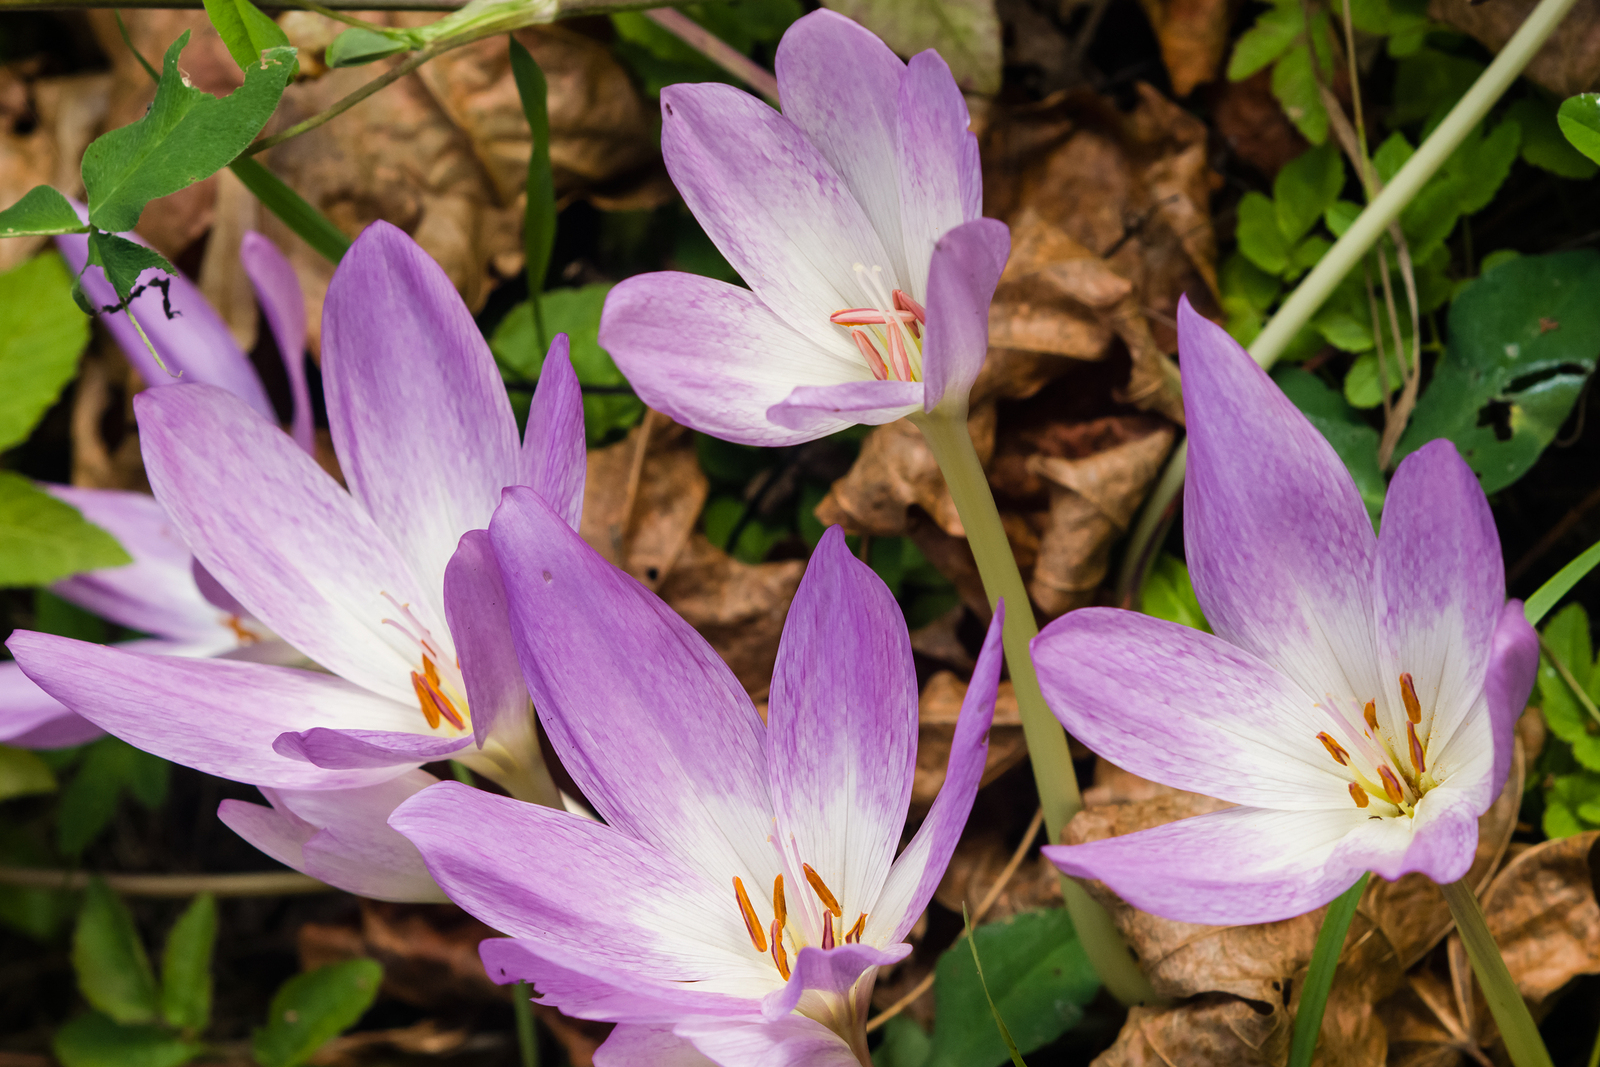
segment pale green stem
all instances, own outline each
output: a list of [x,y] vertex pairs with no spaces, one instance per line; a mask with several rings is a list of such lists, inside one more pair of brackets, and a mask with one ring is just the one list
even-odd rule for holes
[[[1045,704],[1028,647],[1038,631],[1031,604],[982,467],[969,434],[964,412],[941,408],[930,414],[911,416],[922,431],[942,471],[961,520],[991,606],[1003,598],[1006,604],[1003,643],[1050,842],[1060,842],[1063,827],[1083,807],[1064,730]],[[1074,879],[1061,879],[1067,907],[1079,937],[1106,988],[1123,1004],[1150,1003],[1158,998],[1132,958],[1107,914]]]
[[1488,928],[1474,891],[1466,880],[1439,886],[1449,906],[1469,959],[1514,1067],[1553,1067],[1551,1058],[1523,999]]
[[[1479,78],[1376,198],[1369,204],[1289,296],[1248,349],[1262,368],[1271,366],[1339,284],[1506,91],[1572,7],[1577,0],[1542,0]],[[1148,564],[1147,543],[1160,524],[1160,517],[1182,488],[1187,452],[1180,449],[1171,457],[1137,524],[1117,582],[1119,603],[1141,580]]]
[[534,990],[528,983],[519,980],[513,986],[513,1002],[516,1030],[520,1055],[520,1067],[539,1067],[539,1053],[535,1021],[530,998]]

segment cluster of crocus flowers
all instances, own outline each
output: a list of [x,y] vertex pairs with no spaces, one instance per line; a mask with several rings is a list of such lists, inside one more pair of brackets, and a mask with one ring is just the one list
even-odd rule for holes
[[1517,601],[1507,601],[1499,541],[1482,488],[1450,442],[1436,440],[1404,459],[1393,478],[1377,536],[1346,468],[1331,447],[1235,341],[1184,303],[1178,314],[1189,450],[1184,512],[1185,549],[1198,600],[1216,636],[1129,612],[1086,608],[1057,619],[1033,643],[1046,698],[1071,733],[1099,754],[1136,774],[1239,805],[1126,836],[1045,850],[1065,873],[1102,880],[1137,907],[1177,920],[1217,924],[1258,923],[1301,914],[1330,901],[1368,870],[1389,879],[1417,871],[1444,885],[1464,877],[1476,852],[1478,819],[1508,778],[1514,724],[1529,694],[1538,662],[1538,642]]
[[811,558],[782,632],[765,724],[730,670],[699,635],[650,592],[598,556],[535,493],[512,488],[488,527],[506,583],[511,633],[553,750],[604,823],[444,782],[401,804],[389,821],[420,849],[436,882],[463,908],[509,936],[482,944],[485,969],[498,981],[526,980],[567,1015],[619,1023],[596,1062],[844,1065],[870,1064],[863,1025],[876,970],[906,957],[904,938],[930,899],[966,821],[983,769],[1000,665],[1000,612],[991,625],[960,714],[944,786],[917,834],[896,858],[916,764],[918,691],[907,630],[900,609],[880,578],[850,554],[840,528],[830,529]]

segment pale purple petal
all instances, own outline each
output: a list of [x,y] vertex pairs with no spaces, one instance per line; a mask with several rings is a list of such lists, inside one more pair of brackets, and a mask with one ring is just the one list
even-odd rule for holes
[[753,1014],[759,1006],[756,1000],[698,992],[691,986],[678,987],[637,970],[599,966],[589,957],[526,940],[495,938],[480,942],[479,951],[486,975],[499,985],[526,980],[541,997],[540,1003],[554,1006],[570,1017],[600,1021],[645,1024],[670,1023],[691,1014]]
[[229,616],[240,617],[248,615],[248,610],[210,574],[198,560],[190,558],[190,569],[193,582],[203,598],[210,605]]
[[[930,258],[936,242],[954,228],[976,219],[981,209],[981,184],[976,138],[969,128],[970,118],[964,98],[944,60],[931,48],[913,57],[898,89],[898,183],[907,276],[919,289],[930,275]],[[929,284],[926,301],[931,316],[936,298]]]
[[914,925],[939,884],[964,829],[986,765],[988,734],[992,721],[998,681],[1003,663],[1002,630],[1006,607],[1003,600],[997,605],[967,689],[951,744],[944,784],[919,829],[894,863],[862,937],[875,944],[901,942]]
[[549,348],[530,407],[521,455],[521,474],[517,483],[534,488],[574,529],[579,528],[587,466],[586,441],[580,385],[570,362],[570,341],[565,333],[556,335]]
[[[1383,688],[1377,696],[1379,716],[1393,738],[1404,738],[1407,719],[1399,682],[1402,671],[1411,675],[1422,708],[1417,731],[1430,755],[1444,749],[1483,689],[1496,627],[1505,603],[1504,571],[1499,538],[1487,501],[1475,476],[1449,440],[1434,440],[1406,457],[1397,469],[1385,500],[1376,561],[1375,604]],[[1486,789],[1483,801],[1486,808],[1495,796]]]
[[435,880],[459,906],[498,930],[531,943],[539,952],[558,951],[563,967],[582,961],[604,970],[629,972],[684,986],[683,991],[722,994],[752,987],[760,993],[779,984],[771,960],[750,945],[731,883],[716,885],[677,859],[611,827],[575,815],[445,782],[405,802],[391,815],[390,824],[419,848]]
[[0,743],[20,748],[41,749],[64,747],[82,743],[102,735],[103,730],[72,712],[28,678],[14,661],[0,662]]
[[1184,502],[1185,552],[1199,603],[1216,634],[1264,659],[1315,696],[1366,703],[1386,687],[1378,672],[1372,596],[1376,538],[1351,476],[1331,446],[1233,339],[1183,301],[1178,312],[1189,457]]
[[939,404],[960,404],[959,411],[964,411],[967,395],[984,362],[987,353],[989,307],[1006,258],[996,251],[1009,249],[1009,229],[1001,222],[990,219],[977,219],[954,228],[939,238],[933,250],[926,300],[928,321],[923,355],[924,409],[930,413]]
[[249,230],[241,241],[240,260],[251,282],[285,368],[293,404],[290,433],[299,446],[312,455],[315,451],[315,434],[310,395],[305,366],[307,326],[304,298],[295,271],[287,258],[267,237]]
[[525,720],[530,713],[528,694],[511,635],[506,595],[488,531],[478,530],[466,532],[446,571],[444,582],[444,606],[466,688],[475,741],[481,748],[495,726],[503,720]]
[[1537,674],[1540,652],[1537,634],[1527,620],[1522,601],[1513,599],[1504,604],[1494,633],[1484,688],[1494,750],[1489,792],[1491,799],[1499,793],[1508,777],[1514,744],[1515,724],[1525,709]]
[[304,872],[338,888],[372,899],[407,902],[447,902],[446,896],[429,875],[420,852],[405,837],[386,824],[390,814],[401,803],[439,780],[419,768],[369,787],[348,790],[274,791],[270,800],[320,831],[303,844]]
[[803,947],[797,953],[791,977],[783,988],[767,995],[762,1002],[762,1013],[769,1021],[785,1017],[798,1006],[804,993],[814,991],[837,997],[847,997],[868,968],[895,965],[911,953],[912,945],[901,943],[882,949],[869,944],[841,944],[827,950],[813,946]]
[[794,1013],[780,1020],[756,1022],[734,1019],[691,1018],[673,1027],[675,1033],[692,1041],[696,1048],[722,1067],[860,1067],[860,1061],[839,1035],[811,1018]]
[[1202,631],[1131,612],[1107,608],[1084,608],[1056,619],[1031,644],[1046,702],[1071,733],[1099,755],[1137,775],[1179,788],[1253,806],[1311,810],[1349,802],[1347,779],[1316,736],[1326,730],[1350,752],[1362,752],[1352,732],[1289,679],[1249,653]]
[[1390,881],[1409,873],[1422,873],[1438,884],[1447,884],[1465,877],[1473,862],[1478,842],[1478,819],[1482,811],[1472,789],[1458,789],[1453,781],[1430,790],[1419,802],[1414,818],[1364,818],[1336,851],[1334,863],[1348,863],[1358,870],[1368,870]]
[[758,876],[757,885],[769,886],[779,867],[767,843],[772,817],[762,723],[741,685],[704,639],[652,593],[600,557],[530,489],[511,488],[489,528],[509,596],[511,625],[524,675],[553,748],[587,800],[610,825],[675,856],[725,887],[734,875]]
[[396,701],[415,703],[409,677],[419,658],[400,632],[382,620],[399,615],[396,604],[406,604],[435,636],[444,636],[443,619],[430,608],[438,593],[427,599],[397,549],[353,499],[285,434],[247,410],[238,400],[212,387],[196,385],[179,390],[147,390],[136,398],[144,460],[154,490],[197,559],[263,624],[329,670]]
[[331,724],[349,728],[400,730],[420,716],[415,708],[392,702],[335,677],[310,671],[248,663],[144,654],[28,631],[15,631],[6,643],[29,677],[66,706],[138,748],[210,774],[252,784],[306,789],[345,788],[369,784],[394,776],[394,769],[329,771],[275,754],[271,744],[280,733]]
[[803,442],[852,424],[852,420],[833,417],[819,433],[796,432],[770,422],[766,413],[800,385],[831,385],[871,379],[866,364],[843,335],[822,347],[791,329],[748,290],[709,278],[673,272],[638,275],[620,283],[608,293],[598,338],[645,403],[702,432],[741,443],[773,447]]
[[[261,417],[275,421],[276,414],[252,364],[233,338],[225,323],[192,282],[181,273],[169,276],[153,268],[142,273],[140,281],[149,286],[128,305],[168,369],[164,370],[158,365],[125,312],[102,313],[98,316],[147,385],[154,387],[182,383],[205,383],[230,391]],[[89,302],[101,308],[118,305],[118,297],[99,266],[91,266],[80,276]],[[87,236],[63,235],[56,238],[57,245],[75,273],[87,263]],[[118,235],[149,248],[142,238],[131,232]],[[161,281],[168,286],[167,294],[150,282]],[[169,296],[172,315],[169,319],[165,305]]]
[[832,165],[883,241],[892,262],[882,264],[920,288],[923,275],[907,271],[902,251],[900,190],[896,178],[899,168],[900,113],[897,104],[907,66],[876,35],[847,17],[822,9],[800,18],[785,32],[776,50],[775,69],[783,113]]
[[683,199],[714,243],[755,294],[783,321],[818,347],[848,354],[850,343],[844,332],[828,321],[835,311],[872,302],[853,267],[884,267],[884,288],[907,288],[877,231],[838,172],[790,121],[745,92],[726,84],[675,84],[662,90],[662,149],[667,168]]
[[1147,830],[1081,845],[1044,847],[1047,857],[1070,876],[1104,881],[1122,898],[1139,909],[1176,921],[1216,925],[1256,924],[1291,918],[1326,904],[1352,885],[1368,866],[1364,850],[1343,847],[1365,825],[1381,826],[1406,820],[1369,820],[1364,812],[1350,804],[1346,809],[1314,811],[1282,811],[1240,807],[1183,819]]
[[228,798],[220,803],[217,813],[219,820],[260,851],[288,867],[305,872],[303,846],[318,833],[318,829],[284,810]]
[[768,409],[767,416],[771,422],[804,435],[801,440],[815,439],[853,424],[878,425],[894,421],[922,408],[927,391],[921,382],[885,381],[860,381],[837,385],[796,387],[782,400]]
[[686,1039],[674,1035],[668,1026],[622,1025],[615,1028],[595,1053],[593,1059],[594,1067],[716,1067],[715,1062],[701,1053]]
[[[916,764],[918,701],[916,674],[902,611],[881,579],[849,551],[842,528],[830,526],[813,553],[789,611],[777,653],[769,700],[766,759],[780,838],[791,838],[799,860],[814,867],[845,909],[846,928],[859,912],[870,912],[887,876],[906,816]],[[806,886],[793,885],[790,909],[820,922],[821,908]]]
[[410,732],[314,727],[308,730],[282,733],[272,740],[272,748],[278,755],[331,770],[370,769],[422,764],[445,759],[473,743],[471,736],[443,736]]
[[516,426],[504,386],[484,337],[444,271],[402,231],[380,220],[367,228],[346,253],[329,284],[324,313],[322,367],[331,435],[350,491],[408,560],[435,612],[442,614],[441,592],[445,568],[464,531],[486,527],[504,486],[515,482],[520,466]]

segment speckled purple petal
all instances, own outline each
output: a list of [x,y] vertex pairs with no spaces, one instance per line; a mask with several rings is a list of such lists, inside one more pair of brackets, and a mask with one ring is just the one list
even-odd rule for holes
[[315,454],[315,435],[310,395],[305,367],[307,327],[304,297],[294,270],[286,256],[266,236],[248,230],[241,241],[240,258],[272,334],[287,376],[293,407],[290,432],[297,444],[308,453]]

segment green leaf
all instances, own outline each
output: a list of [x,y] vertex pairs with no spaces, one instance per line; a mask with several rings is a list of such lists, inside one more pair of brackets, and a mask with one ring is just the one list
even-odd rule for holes
[[1189,571],[1183,561],[1167,553],[1161,553],[1156,559],[1141,589],[1139,610],[1145,614],[1207,632],[1212,632],[1195,595]]
[[1379,432],[1363,421],[1345,399],[1315,376],[1297,367],[1280,366],[1273,371],[1272,377],[1286,395],[1328,441],[1345,464],[1372,519],[1376,522],[1381,512],[1387,483],[1377,461]]
[[90,234],[88,241],[88,263],[102,267],[122,304],[129,300],[141,274],[147,269],[158,269],[173,275],[177,271],[164,256],[149,247],[113,234],[96,231]]
[[1313,318],[1313,325],[1328,343],[1343,351],[1358,354],[1372,350],[1374,343],[1370,325],[1370,316],[1362,316],[1342,307],[1330,307]]
[[105,737],[88,745],[82,763],[62,791],[57,814],[57,844],[63,854],[75,857],[104,830],[115,813],[119,796],[126,788],[145,808],[158,809],[165,800],[170,765],[159,757],[141,751],[114,737]]
[[294,1067],[312,1056],[323,1044],[356,1022],[376,998],[383,972],[381,965],[372,959],[358,959],[330,965],[291,978],[280,987],[272,999],[266,1025],[255,1030],[252,1037],[253,1056],[260,1067]]
[[1370,351],[1358,357],[1347,373],[1344,384],[1344,398],[1355,409],[1369,409],[1381,406],[1386,385],[1388,392],[1393,393],[1401,384],[1393,353],[1388,353],[1384,366],[1384,382],[1380,384],[1380,367],[1376,352]]
[[1517,123],[1522,133],[1521,156],[1524,161],[1564,178],[1586,181],[1600,171],[1600,166],[1577,150],[1563,133],[1554,104],[1541,96],[1529,96],[1515,102],[1506,112],[1506,118]]
[[177,921],[167,939],[162,964],[162,1014],[168,1024],[185,1032],[199,1034],[210,1022],[212,1000],[211,963],[217,928],[217,911],[215,899],[210,893],[198,895]]
[[1585,818],[1585,812],[1594,813],[1594,806],[1600,802],[1600,776],[1580,773],[1553,778],[1546,792],[1543,829],[1549,839],[1559,839],[1597,828],[1600,824],[1600,819]]
[[132,560],[107,531],[86,521],[76,509],[35,487],[30,481],[12,472],[0,471],[0,587],[43,586],[80,572],[127,564]]
[[90,203],[90,223],[105,231],[120,232],[134,230],[146,203],[203,180],[232,161],[255,138],[273,112],[296,63],[294,48],[269,48],[263,62],[249,65],[243,85],[225,98],[216,98],[186,84],[177,67],[178,55],[189,40],[188,30],[167,51],[155,99],[141,120],[109,132],[94,141],[85,152],[81,170]]
[[1288,268],[1290,247],[1281,230],[1274,202],[1259,192],[1252,191],[1246,193],[1239,203],[1236,238],[1240,252],[1259,268],[1274,276],[1280,275]]
[[1271,88],[1285,114],[1308,141],[1320,145],[1328,138],[1329,118],[1323,103],[1312,66],[1309,46],[1297,43],[1280,59],[1272,71]]
[[32,751],[0,745],[0,801],[20,796],[33,795],[55,792],[58,788],[55,776],[45,762]]
[[1596,543],[1571,560],[1543,584],[1524,602],[1525,616],[1531,625],[1537,625],[1544,615],[1569,592],[1581,580],[1600,563],[1600,541]]
[[1561,104],[1558,110],[1557,119],[1560,130],[1577,150],[1594,162],[1600,163],[1600,93],[1586,93],[1570,97]]
[[1307,237],[1291,250],[1289,260],[1289,277],[1296,277],[1315,266],[1332,246],[1332,242],[1319,235],[1312,235]]
[[258,200],[317,252],[334,264],[340,261],[352,242],[332,221],[254,158],[240,157],[228,166]]
[[1581,605],[1573,603],[1555,615],[1542,631],[1544,645],[1537,677],[1540,704],[1551,732],[1569,745],[1578,763],[1592,770],[1600,770],[1600,725],[1577,698],[1552,660],[1552,656],[1560,660],[1593,702],[1600,687],[1600,671],[1595,670],[1587,615]]
[[1228,65],[1227,75],[1230,80],[1239,81],[1249,77],[1280,58],[1294,43],[1304,28],[1303,10],[1299,2],[1285,2],[1263,12],[1252,27],[1239,37]]
[[1600,355],[1600,304],[1592,296],[1600,287],[1600,251],[1582,250],[1524,257],[1502,264],[1464,287],[1449,310],[1449,344],[1397,450],[1397,460],[1437,437],[1451,438],[1480,479],[1485,492],[1493,493],[1519,479],[1557,435]]
[[1387,122],[1393,128],[1409,125],[1420,120],[1430,126],[1461,98],[1482,73],[1484,65],[1473,60],[1448,54],[1432,48],[1422,48],[1397,63],[1393,96],[1394,104]]
[[1370,873],[1362,873],[1357,881],[1329,905],[1320,928],[1302,991],[1301,1001],[1295,1013],[1288,1067],[1310,1067],[1321,1030],[1325,1007],[1349,928],[1370,877]]
[[333,39],[326,48],[324,61],[329,68],[339,68],[361,66],[412,49],[412,41],[363,27],[352,27],[345,30]]
[[1285,165],[1275,178],[1273,197],[1280,229],[1288,242],[1298,242],[1337,200],[1345,181],[1345,169],[1339,150],[1333,143],[1327,143],[1309,149]]
[[[528,290],[533,297],[544,291],[557,228],[557,210],[550,153],[550,130],[548,110],[548,87],[544,74],[525,47],[513,37],[509,39],[512,71],[525,117],[529,124],[532,146],[526,182],[524,244]],[[534,298],[530,303],[538,354],[541,359],[550,339],[544,319],[542,302]]]
[[1362,211],[1361,206],[1349,201],[1337,200],[1327,208],[1324,214],[1324,220],[1325,224],[1335,237],[1342,237]]
[[184,1039],[157,1025],[123,1025],[97,1012],[91,1012],[68,1021],[56,1034],[52,1042],[52,1050],[64,1067],[179,1067],[204,1051],[204,1045]]
[[[1005,921],[979,927],[972,938],[982,957],[989,991],[1021,1053],[1027,1053],[1045,1045],[1078,1022],[1099,987],[1095,974],[1064,910],[1025,912]],[[992,1067],[1007,1060],[1008,1053],[987,1007],[969,946],[958,943],[940,957],[936,971],[936,1025],[928,1067]]]
[[9,208],[0,212],[0,237],[51,235],[88,232],[89,227],[81,222],[70,202],[60,193],[50,186],[36,186]]
[[79,356],[89,339],[89,321],[74,304],[71,296],[72,276],[59,255],[49,252],[29,260],[0,275],[0,451],[24,441],[45,411],[56,402],[63,388],[75,375]]
[[291,45],[286,33],[270,18],[248,0],[204,0],[204,5],[210,22],[222,38],[236,64],[245,71],[261,63],[263,50]]
[[883,1039],[877,1049],[872,1052],[873,1067],[921,1067],[927,1060],[932,1047],[932,1040],[917,1022],[903,1014],[890,1019],[883,1025]]
[[126,906],[99,878],[92,878],[89,883],[74,934],[71,956],[80,991],[92,1006],[120,1023],[141,1023],[155,1021],[158,1011],[158,991],[150,963]]
[[901,57],[909,57],[929,48],[936,50],[949,66],[956,82],[964,89],[982,94],[998,93],[1001,82],[1001,27],[994,0],[824,0],[824,6],[845,15],[874,33]]
[[1373,167],[1381,181],[1387,184],[1416,151],[1403,134],[1395,132],[1382,142],[1372,156]]

